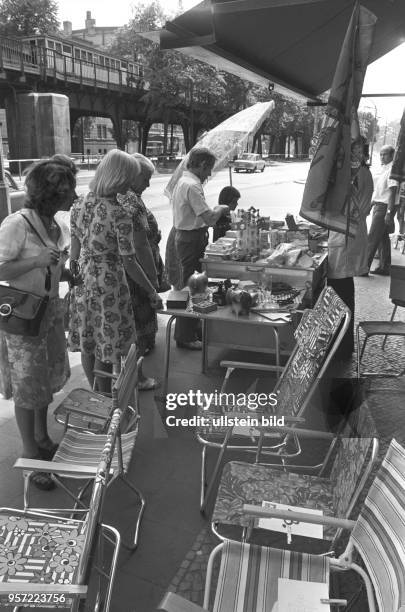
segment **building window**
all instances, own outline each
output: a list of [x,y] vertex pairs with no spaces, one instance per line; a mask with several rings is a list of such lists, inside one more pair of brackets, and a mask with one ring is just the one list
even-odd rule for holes
[[104,124],[102,127],[103,138],[106,139],[107,139],[107,128]]
[[68,45],[63,45],[63,53],[70,55],[72,54],[72,47]]
[[102,127],[104,126],[100,125],[97,125],[97,137],[98,139],[102,139]]

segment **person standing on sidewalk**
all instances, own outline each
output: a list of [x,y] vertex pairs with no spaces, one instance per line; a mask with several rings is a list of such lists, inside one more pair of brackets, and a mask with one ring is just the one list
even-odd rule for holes
[[351,151],[351,207],[356,214],[358,222],[356,237],[347,237],[342,233],[330,231],[328,241],[328,274],[327,284],[332,287],[349,308],[351,312],[351,320],[347,331],[336,353],[336,358],[342,360],[350,359],[354,349],[354,322],[355,300],[354,276],[367,275],[367,231],[366,218],[370,212],[373,189],[373,180],[369,169],[365,162],[365,141],[361,138],[352,142]]
[[[213,226],[222,215],[229,212],[229,207],[225,205],[219,205],[212,209],[208,206],[205,198],[202,185],[205,181],[210,176],[216,160],[215,156],[208,148],[200,147],[190,152],[186,170],[183,174],[174,188],[172,200],[173,212],[173,224],[176,231],[175,238],[175,245],[180,267],[180,284],[183,288],[194,271],[201,271],[201,265],[199,260],[203,257],[205,248],[208,242],[208,227]],[[201,350],[202,345],[198,338],[198,321],[179,317],[176,322],[175,337],[178,347],[193,350]]]
[[394,232],[394,218],[396,210],[396,198],[399,185],[397,181],[390,178],[395,150],[393,146],[389,145],[384,145],[380,151],[380,157],[382,166],[380,171],[374,178],[374,191],[372,199],[373,209],[373,214],[372,221],[368,237],[368,265],[370,269],[375,254],[378,248],[380,257],[379,266],[374,270],[370,272],[373,274],[388,276],[390,273],[391,255],[391,244],[389,234]]

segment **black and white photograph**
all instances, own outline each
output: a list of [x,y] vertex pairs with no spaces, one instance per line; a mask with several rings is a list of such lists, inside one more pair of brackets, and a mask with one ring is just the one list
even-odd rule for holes
[[75,612],[405,612],[405,0],[114,0],[0,0],[0,611],[63,610]]

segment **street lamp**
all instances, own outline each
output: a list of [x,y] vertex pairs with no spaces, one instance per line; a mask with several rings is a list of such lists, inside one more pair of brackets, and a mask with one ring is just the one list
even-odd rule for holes
[[0,222],[7,216],[11,213],[10,203],[8,186],[5,179],[4,164],[3,148],[2,131],[2,125],[0,122]]

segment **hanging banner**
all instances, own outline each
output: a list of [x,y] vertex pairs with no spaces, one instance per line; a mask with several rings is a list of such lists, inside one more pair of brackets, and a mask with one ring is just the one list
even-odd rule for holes
[[351,164],[350,159],[351,141],[359,136],[357,110],[360,98],[376,20],[375,15],[356,2],[339,57],[320,131],[313,146],[313,156],[304,191],[300,214],[303,218],[320,226],[355,237],[358,221],[356,208],[351,206]]

